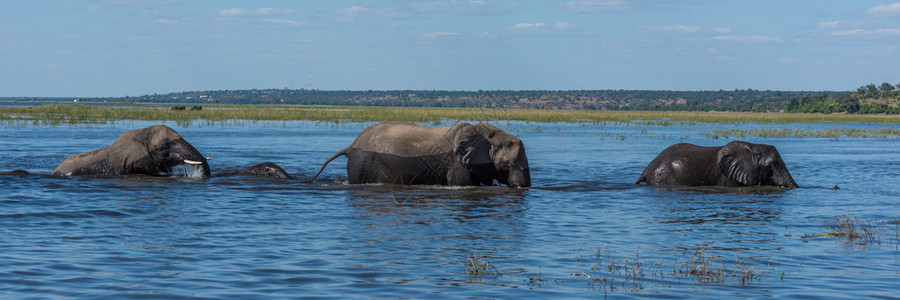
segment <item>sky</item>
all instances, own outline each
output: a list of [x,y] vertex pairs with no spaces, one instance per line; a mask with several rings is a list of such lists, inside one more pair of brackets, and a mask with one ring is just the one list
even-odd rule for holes
[[869,83],[900,83],[900,2],[859,0],[743,0],[555,0],[533,1],[504,0],[344,1],[307,1],[69,0],[0,0],[0,97],[121,97],[185,91],[287,88],[331,90],[579,90],[610,89],[677,90],[852,90]]

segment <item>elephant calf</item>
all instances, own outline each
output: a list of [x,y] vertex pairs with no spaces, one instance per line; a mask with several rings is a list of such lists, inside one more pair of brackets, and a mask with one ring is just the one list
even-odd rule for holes
[[276,164],[272,162],[266,162],[248,167],[236,172],[231,172],[219,173],[215,175],[220,176],[247,175],[262,177],[267,177],[283,179],[291,179],[292,177],[282,168]]
[[739,141],[733,141],[724,146],[716,147],[705,147],[684,143],[672,145],[660,153],[646,168],[635,184],[643,182],[652,185],[704,186],[779,186],[787,188],[795,188],[799,187],[789,173],[783,160],[773,145],[755,144]]
[[473,125],[464,123],[452,126],[428,128],[405,122],[386,122],[373,125],[363,130],[349,147],[339,151],[326,161],[318,172],[309,182],[315,179],[331,161],[344,154],[348,159],[347,168],[350,184],[373,183],[461,185],[492,185],[494,180],[515,188],[531,186],[530,172],[524,146],[521,140],[493,126],[484,123]]
[[119,136],[114,143],[103,148],[70,156],[55,169],[52,174],[58,176],[72,176],[83,175],[110,176],[132,174],[156,175],[172,172],[172,168],[180,164],[187,164],[199,166],[201,172],[200,176],[205,178],[210,176],[210,169],[205,157],[171,128],[163,125],[157,125],[144,128],[127,131]]

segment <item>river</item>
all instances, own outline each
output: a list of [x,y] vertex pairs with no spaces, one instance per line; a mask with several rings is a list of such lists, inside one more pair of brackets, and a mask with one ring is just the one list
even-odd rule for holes
[[[346,185],[346,158],[337,158],[313,184],[305,183],[332,154],[350,144],[367,123],[342,123],[237,121],[170,125],[207,157],[214,174],[267,161],[276,162],[296,178],[287,180],[232,176],[199,180],[181,177],[62,178],[47,176],[66,156],[107,146],[125,131],[157,124],[137,120],[104,124],[51,126],[5,125],[0,132],[0,202],[0,295],[4,298],[542,298],[620,298],[895,297],[900,289],[900,209],[900,142],[895,139],[861,138],[741,138],[745,141],[775,145],[801,189],[788,190],[761,188],[732,189],[655,187],[633,184],[649,161],[669,145],[682,142],[713,146],[733,140],[706,134],[713,128],[891,127],[896,125],[846,124],[727,125],[557,124],[514,122],[491,122],[524,141],[531,168],[533,188]],[[859,238],[822,236],[837,219],[857,225],[870,234]],[[8,174],[15,169],[27,170],[29,175]],[[471,261],[482,268],[465,267]]]

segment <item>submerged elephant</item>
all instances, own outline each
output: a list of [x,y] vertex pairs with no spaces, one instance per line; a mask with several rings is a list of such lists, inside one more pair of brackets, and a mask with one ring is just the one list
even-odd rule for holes
[[733,141],[724,146],[716,147],[705,147],[684,143],[672,145],[660,153],[646,168],[635,184],[643,182],[652,185],[711,186],[779,186],[787,188],[795,188],[799,187],[789,173],[783,160],[774,146],[762,144],[755,144],[739,141]]
[[236,172],[232,172],[220,173],[216,176],[248,175],[264,177],[270,177],[284,179],[291,179],[292,177],[282,168],[276,164],[271,162],[265,162],[245,168]]
[[362,131],[349,147],[339,151],[326,161],[318,172],[310,181],[314,180],[330,162],[339,156],[344,155],[348,157],[347,170],[350,184],[373,183],[461,185],[492,185],[494,180],[515,188],[531,186],[530,172],[524,146],[521,140],[493,126],[482,123],[474,125],[464,123],[447,127],[423,127],[406,122],[386,122],[371,126]]
[[52,174],[59,176],[73,176],[84,175],[109,176],[133,174],[156,175],[172,172],[173,167],[182,164],[196,165],[200,172],[199,176],[205,178],[210,176],[210,169],[205,157],[171,128],[163,125],[158,125],[145,128],[127,131],[119,136],[114,143],[103,148],[70,156],[55,169]]

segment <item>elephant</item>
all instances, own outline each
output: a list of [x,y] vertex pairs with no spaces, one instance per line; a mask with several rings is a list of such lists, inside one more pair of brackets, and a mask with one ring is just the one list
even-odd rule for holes
[[314,181],[331,161],[342,155],[347,157],[348,180],[350,184],[378,183],[470,186],[491,185],[496,181],[513,188],[531,187],[530,171],[524,145],[521,140],[491,125],[482,123],[474,125],[466,123],[445,127],[423,127],[407,122],[394,121],[375,124],[363,130],[349,147],[339,151],[327,160],[315,176],[306,182]]
[[662,151],[645,169],[635,184],[645,182],[650,185],[699,186],[778,186],[790,189],[799,187],[789,173],[785,164],[776,148],[772,145],[756,144],[740,141],[732,141],[724,146],[714,147],[704,147],[686,143],[675,144]]
[[0,173],[0,175],[27,175],[31,174],[27,171],[19,169],[14,170],[9,172],[4,172]]
[[198,177],[205,178],[210,177],[210,170],[207,160],[203,155],[171,128],[164,125],[156,125],[145,128],[126,131],[117,138],[115,142],[106,147],[88,152],[73,155],[64,160],[51,174],[58,176],[78,176],[82,175],[99,176],[112,176],[134,174],[140,174],[156,176],[172,172],[173,167],[183,163],[193,165],[200,170]]
[[217,176],[245,175],[248,175],[264,177],[269,177],[283,179],[291,179],[292,177],[282,168],[276,164],[271,162],[265,162],[259,164],[248,167],[236,172],[219,173]]

